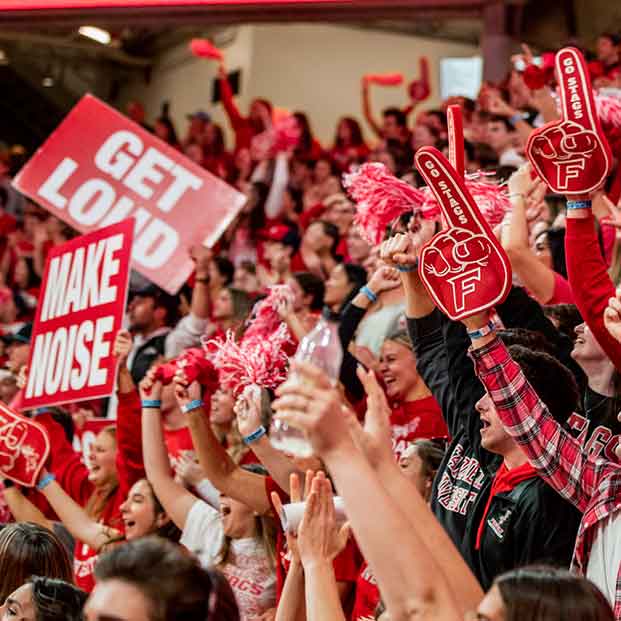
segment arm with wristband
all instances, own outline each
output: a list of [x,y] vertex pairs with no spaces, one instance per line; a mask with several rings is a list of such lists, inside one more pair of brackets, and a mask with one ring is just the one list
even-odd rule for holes
[[165,444],[159,406],[162,388],[162,383],[154,380],[156,369],[151,368],[140,384],[140,389],[143,407],[142,412],[142,440],[147,478],[153,487],[154,493],[171,519],[179,529],[183,530],[188,515],[197,498],[173,478],[168,455]]
[[556,276],[553,270],[542,263],[530,247],[528,222],[526,213],[529,201],[536,204],[542,201],[546,187],[540,180],[531,180],[530,171],[530,165],[526,164],[513,174],[509,180],[508,186],[512,210],[507,216],[508,221],[503,224],[501,238],[502,245],[510,260],[513,269],[529,292],[542,304],[546,304],[554,297]]
[[595,338],[617,369],[621,370],[621,344],[611,336],[604,324],[604,313],[609,299],[615,295],[615,287],[609,275],[606,263],[602,255],[595,226],[595,219],[592,213],[590,203],[583,197],[578,200],[568,199],[567,220],[567,232],[565,240],[567,272],[577,306],[585,322],[591,330]]
[[[220,492],[249,506],[258,513],[262,515],[270,512],[271,508],[265,489],[265,476],[246,471],[235,464],[218,440],[206,419],[204,409],[199,407],[189,409],[186,415],[193,442],[200,464],[204,471],[206,476]],[[180,407],[186,407],[191,401],[201,401],[201,387],[196,381],[188,385],[182,373],[178,373],[175,377],[175,394]]]
[[106,545],[115,541],[120,541],[124,538],[122,532],[96,521],[89,516],[84,509],[71,498],[56,481],[54,475],[48,471],[43,470],[36,487],[46,498],[64,525],[74,538],[86,544],[94,550],[99,551]]

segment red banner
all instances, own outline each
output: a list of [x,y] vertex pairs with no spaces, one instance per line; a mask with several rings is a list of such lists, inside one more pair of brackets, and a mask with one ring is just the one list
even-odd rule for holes
[[2,476],[10,479],[21,485],[32,487],[36,483],[40,472],[46,461],[50,450],[49,440],[46,431],[38,424],[18,414],[0,402],[0,470]]
[[109,396],[114,388],[116,361],[112,354],[112,344],[117,331],[121,328],[127,293],[134,221],[129,219],[120,223],[75,239],[51,250],[48,256],[33,330],[28,377],[23,402],[24,409]]
[[192,272],[193,264],[188,253],[190,246],[203,243],[212,247],[242,208],[246,198],[233,188],[187,159],[179,152],[91,95],[86,95],[18,174],[13,183],[15,187],[71,226],[84,233],[133,217],[136,221],[135,239],[132,251],[132,267],[170,293],[176,293]]

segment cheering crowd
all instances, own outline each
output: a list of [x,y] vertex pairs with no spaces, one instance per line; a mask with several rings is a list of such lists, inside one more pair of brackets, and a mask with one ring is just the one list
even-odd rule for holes
[[[366,75],[361,84],[362,123],[350,116],[339,119],[332,144],[319,144],[303,111],[284,116],[269,101],[257,97],[246,112],[237,108],[220,58],[220,91],[234,141],[227,150],[224,131],[203,109],[191,114],[181,135],[164,107],[160,118],[147,120],[139,101],[128,105],[127,116],[247,196],[245,206],[214,248],[188,247],[195,272],[174,296],[132,271],[125,327],[113,337],[118,372],[115,393],[107,399],[81,401],[27,411],[22,404],[30,353],[32,329],[48,252],[79,234],[12,188],[11,180],[27,158],[21,147],[6,147],[0,155],[0,402],[40,423],[50,441],[50,455],[34,488],[3,479],[0,509],[0,617],[39,621],[230,621],[452,620],[509,621],[621,621],[621,294],[615,291],[621,280],[621,36],[601,35],[588,66],[600,126],[613,156],[606,182],[579,198],[553,192],[527,159],[527,143],[536,129],[560,116],[553,52],[535,60],[526,45],[503,84],[485,84],[476,101],[461,97],[424,109],[425,88],[412,93],[412,106],[373,112],[373,92],[391,81]],[[513,279],[507,298],[494,307],[454,322],[436,303],[419,271],[421,249],[444,225],[439,211],[406,199],[427,184],[413,160],[421,146],[449,153],[448,105],[458,105],[463,119],[465,181],[511,265]],[[75,441],[93,421],[102,423],[94,440],[83,452]],[[301,355],[323,338],[324,359]],[[286,450],[295,433],[312,451]]]

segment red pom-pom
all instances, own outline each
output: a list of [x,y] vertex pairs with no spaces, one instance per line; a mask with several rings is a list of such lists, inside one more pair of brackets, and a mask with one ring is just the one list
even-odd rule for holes
[[216,47],[208,40],[195,38],[190,41],[190,49],[193,55],[197,57],[206,58],[214,60],[222,61],[224,57],[222,51]]
[[273,157],[279,152],[285,152],[293,149],[298,145],[300,137],[300,130],[294,116],[287,116],[274,123],[270,128],[252,138],[251,151],[254,159],[257,160],[267,159]]
[[595,102],[598,115],[605,132],[607,128],[621,128],[621,98],[605,95],[596,94],[595,98]]
[[248,326],[244,334],[244,339],[259,338],[267,337],[279,329],[282,320],[278,312],[279,306],[283,303],[287,303],[292,304],[295,294],[289,285],[275,285],[270,288],[268,296],[256,304],[253,309],[253,317]]
[[207,344],[214,348],[213,365],[218,369],[220,384],[223,389],[232,392],[235,398],[239,396],[246,386],[255,385],[264,388],[276,389],[287,377],[288,357],[284,350],[284,346],[289,342],[289,333],[284,323],[277,330],[266,338],[244,338],[240,343],[236,342],[231,332],[227,333],[226,340],[211,341]]
[[350,196],[356,204],[356,223],[360,226],[362,234],[368,242],[374,245],[379,244],[384,238],[386,227],[403,213],[421,208],[425,200],[424,192],[397,178],[382,163],[367,163],[360,166],[356,171],[343,175],[343,182]]
[[[488,223],[493,228],[502,222],[506,213],[511,207],[510,199],[504,187],[491,183],[472,179],[466,179],[466,186],[471,194],[481,213]],[[422,208],[423,214],[427,219],[435,216],[440,213],[440,207],[435,197],[430,190],[426,189],[426,200]]]

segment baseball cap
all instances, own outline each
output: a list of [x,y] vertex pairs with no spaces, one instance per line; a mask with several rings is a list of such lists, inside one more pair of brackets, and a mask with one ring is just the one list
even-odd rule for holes
[[190,120],[193,119],[198,119],[208,124],[211,120],[211,116],[205,111],[200,109],[192,113],[186,114],[186,118]]
[[296,249],[300,246],[300,239],[296,230],[284,224],[275,224],[263,230],[262,236],[265,241],[278,242]]
[[180,300],[178,295],[171,295],[166,292],[154,284],[150,284],[134,291],[132,297],[149,297],[153,298],[156,305],[163,307],[167,310],[168,317],[174,322],[176,322]]
[[32,332],[32,323],[27,323],[16,332],[3,335],[0,337],[7,346],[14,343],[21,344],[29,344],[31,340]]

